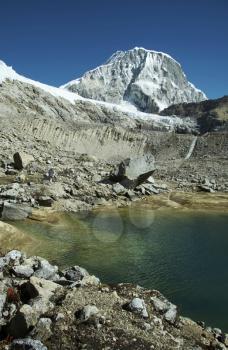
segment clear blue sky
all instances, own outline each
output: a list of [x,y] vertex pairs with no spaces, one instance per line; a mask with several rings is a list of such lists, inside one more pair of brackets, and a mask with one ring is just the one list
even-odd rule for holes
[[103,63],[115,50],[125,50],[138,46],[168,53],[181,63],[190,81],[200,88],[211,98],[219,97],[228,93],[228,0],[0,0],[0,58],[20,73],[39,81],[58,86],[74,78],[81,76],[85,71]]

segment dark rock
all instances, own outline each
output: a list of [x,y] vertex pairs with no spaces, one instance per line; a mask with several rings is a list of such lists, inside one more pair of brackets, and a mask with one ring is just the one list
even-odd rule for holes
[[16,176],[18,173],[18,171],[17,170],[12,168],[8,168],[5,172],[6,175]]
[[47,207],[51,207],[53,203],[54,202],[52,198],[48,196],[40,196],[37,201],[38,201],[39,205]]
[[11,321],[8,327],[7,328],[7,333],[11,336],[15,338],[20,338],[26,336],[29,332],[36,324],[38,320],[38,316],[36,312],[30,305],[24,304],[16,314]]
[[89,274],[85,269],[78,266],[73,266],[75,267],[72,267],[63,271],[63,273],[66,279],[72,281],[79,281],[83,279],[84,277],[89,276]]
[[211,187],[204,185],[200,185],[198,186],[199,190],[200,190],[204,192],[214,193],[215,192]]

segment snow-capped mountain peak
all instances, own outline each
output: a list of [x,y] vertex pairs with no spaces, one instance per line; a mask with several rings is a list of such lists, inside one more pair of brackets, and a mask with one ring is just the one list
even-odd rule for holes
[[186,102],[196,102],[207,99],[206,95],[195,87],[193,84],[189,83],[179,63],[166,53],[149,50],[140,47],[136,47],[128,51],[118,51],[109,58],[106,63],[94,69],[87,72],[80,78],[72,81],[61,87],[70,91],[75,92],[84,97],[118,104],[131,105],[144,112],[156,112],[172,104]]

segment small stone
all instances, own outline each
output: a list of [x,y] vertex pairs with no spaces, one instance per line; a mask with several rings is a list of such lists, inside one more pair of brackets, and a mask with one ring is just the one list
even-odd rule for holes
[[6,293],[3,294],[2,292],[0,295],[0,319],[4,308],[4,307],[6,300]]
[[113,186],[113,190],[117,195],[124,194],[127,192],[126,188],[119,183],[115,183]]
[[100,175],[96,174],[94,176],[93,174],[92,181],[95,182],[100,182],[102,179]]
[[65,317],[63,313],[58,313],[56,317],[56,321],[58,321],[64,319]]
[[99,312],[98,308],[94,305],[88,305],[84,306],[82,310],[81,310],[79,315],[79,319],[81,322],[85,322],[92,318],[93,318],[99,314]]
[[213,332],[217,335],[221,335],[222,333],[221,329],[217,328],[213,328]]
[[152,330],[150,329],[152,328],[151,324],[145,322],[143,325],[143,329],[146,331]]
[[153,184],[155,183],[155,181],[153,177],[154,176],[150,176],[147,180],[146,182]]
[[52,334],[51,328],[52,322],[50,318],[40,318],[40,319],[37,324],[35,328],[32,332],[31,334],[34,338],[39,340],[44,341],[50,338]]
[[46,346],[44,346],[39,340],[35,340],[28,338],[24,338],[26,339],[18,339],[14,340],[10,347],[10,350],[48,350]]
[[39,204],[40,205],[46,207],[51,207],[53,203],[53,199],[51,197],[47,196],[40,196],[37,200]]

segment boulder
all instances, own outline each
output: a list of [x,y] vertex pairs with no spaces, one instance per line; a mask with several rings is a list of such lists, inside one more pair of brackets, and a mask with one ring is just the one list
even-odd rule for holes
[[164,316],[165,320],[170,323],[173,324],[176,322],[177,316],[177,307],[175,305],[171,304],[169,308],[166,312]]
[[38,318],[48,312],[54,308],[54,302],[60,297],[62,297],[63,287],[51,281],[50,281],[32,276],[29,281],[23,283],[20,287],[20,296],[22,302],[31,306],[34,313]]
[[80,281],[85,277],[89,276],[89,274],[86,269],[83,268],[78,266],[74,266],[72,267],[67,269],[63,271],[64,277],[68,280],[73,281],[75,282]]
[[56,266],[51,265],[47,260],[40,258],[39,257],[38,265],[38,269],[35,271],[34,276],[39,278],[48,279],[54,280],[58,271],[58,267]]
[[126,159],[120,163],[115,171],[111,175],[111,179],[116,182],[120,182],[124,187],[129,188],[134,188],[146,181],[153,173],[155,170],[155,160],[153,155],[149,154],[145,154],[144,156],[134,158],[130,158]]
[[134,313],[138,314],[143,317],[146,318],[148,317],[148,314],[144,300],[136,297],[137,298],[133,298],[131,302],[123,307],[130,311]]
[[12,270],[15,275],[16,276],[22,278],[28,278],[32,276],[34,272],[33,268],[27,265],[20,265],[18,266],[14,266]]
[[4,220],[12,220],[14,221],[19,220],[23,220],[28,217],[31,213],[32,212],[31,208],[25,205],[13,204],[14,203],[4,202],[3,209],[1,214],[1,218]]
[[155,296],[156,297],[152,297],[151,300],[156,311],[163,313],[167,311],[169,308],[170,303],[166,300],[162,300],[159,298]]
[[152,297],[151,300],[156,311],[164,315],[165,320],[170,323],[173,324],[176,322],[177,316],[177,306],[171,303],[166,299],[163,299],[163,300],[155,296],[156,297]]
[[9,263],[14,265],[18,265],[22,263],[26,257],[26,255],[20,251],[18,250],[12,250],[10,251],[6,254],[4,258],[7,264],[9,264]]
[[23,152],[16,152],[13,156],[14,161],[14,165],[15,169],[20,170],[27,167],[28,164],[34,161],[34,157],[33,156]]
[[54,282],[32,276],[30,279],[30,281],[25,283],[24,286],[24,291],[26,286],[27,287],[27,291],[31,290],[30,298],[34,298],[33,294],[34,295],[44,299],[47,300],[53,299],[51,298],[54,297],[57,292],[62,290],[62,287]]
[[30,329],[34,327],[36,324],[38,320],[38,315],[37,313],[30,305],[24,304],[19,310],[13,318],[10,323],[8,327],[7,331],[9,335],[15,338],[20,338],[25,336],[29,333]]

